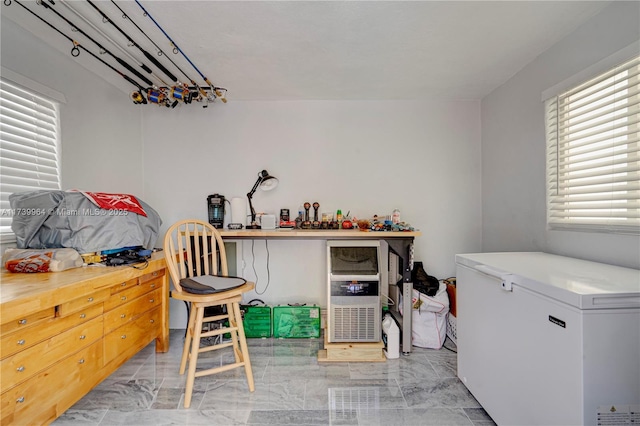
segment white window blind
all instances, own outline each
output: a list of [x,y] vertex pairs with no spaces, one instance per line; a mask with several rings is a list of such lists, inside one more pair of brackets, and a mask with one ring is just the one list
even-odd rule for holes
[[551,229],[577,229],[636,234],[640,232],[640,56],[588,81],[549,99],[545,103],[547,142],[547,202],[548,222]]
[[3,79],[0,82],[0,223],[0,236],[12,235],[11,228],[12,213],[8,198],[11,193],[40,189],[60,189],[59,156],[59,109],[58,104]]

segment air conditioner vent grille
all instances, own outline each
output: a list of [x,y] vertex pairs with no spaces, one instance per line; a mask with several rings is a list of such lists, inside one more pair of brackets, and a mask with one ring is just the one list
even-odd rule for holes
[[332,307],[333,331],[335,341],[375,341],[379,340],[379,334],[377,329],[381,326],[376,319],[376,311],[377,307],[371,306],[365,307],[360,306],[356,307]]

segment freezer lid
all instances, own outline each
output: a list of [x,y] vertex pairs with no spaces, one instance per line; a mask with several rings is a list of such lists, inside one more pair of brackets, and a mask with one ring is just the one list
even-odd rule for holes
[[539,252],[506,252],[502,253],[477,253],[456,255],[456,263],[477,270],[500,279],[506,275],[513,285],[518,285],[581,309],[640,308],[640,270],[615,266],[606,264]]

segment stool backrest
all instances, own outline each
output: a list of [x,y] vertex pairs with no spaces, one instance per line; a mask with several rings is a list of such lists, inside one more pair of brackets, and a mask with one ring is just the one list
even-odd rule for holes
[[167,230],[164,240],[164,251],[168,270],[176,291],[183,291],[180,285],[180,279],[204,275],[213,275],[228,276],[228,268],[225,248],[222,238],[216,228],[207,222],[196,219],[187,219],[175,223]]

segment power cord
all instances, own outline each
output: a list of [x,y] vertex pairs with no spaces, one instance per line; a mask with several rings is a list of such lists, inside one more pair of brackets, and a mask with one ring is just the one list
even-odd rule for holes
[[455,350],[451,348],[446,346],[446,343],[449,342],[450,342],[455,345],[451,339],[450,339],[448,335],[445,339],[445,342],[444,342],[442,347],[452,352],[457,354],[457,344],[456,346],[456,350]]
[[388,304],[392,306],[396,304],[395,303],[394,300],[389,297],[388,295],[384,295],[388,300]]
[[255,240],[252,239],[251,242],[252,265],[252,270],[253,268],[254,275],[256,278],[256,288],[258,285],[259,279],[255,266],[255,254],[254,252]]
[[142,270],[146,269],[149,264],[148,260],[146,260],[141,264],[137,264],[129,265],[133,268],[138,270]]
[[265,241],[266,256],[267,255],[266,261],[267,279],[267,283],[263,291],[257,291],[259,280],[258,274],[255,265],[255,254],[254,250],[255,244],[255,240],[252,239],[252,244],[251,248],[252,256],[252,267],[254,274],[256,278],[256,289],[255,291],[257,295],[261,295],[265,294],[270,284],[270,269],[269,265],[270,261],[270,253],[268,245],[268,239],[263,240]]

